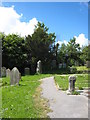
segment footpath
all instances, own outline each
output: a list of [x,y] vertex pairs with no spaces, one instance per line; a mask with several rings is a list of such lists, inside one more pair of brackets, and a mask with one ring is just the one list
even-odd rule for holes
[[88,118],[88,98],[86,96],[80,95],[68,95],[63,91],[56,89],[55,83],[54,81],[54,77],[50,77],[48,78],[44,78],[42,81],[42,82],[41,86],[43,90],[42,91],[42,95],[43,97],[48,99],[49,100],[49,104],[50,108],[53,112],[48,113],[48,116],[51,118]]

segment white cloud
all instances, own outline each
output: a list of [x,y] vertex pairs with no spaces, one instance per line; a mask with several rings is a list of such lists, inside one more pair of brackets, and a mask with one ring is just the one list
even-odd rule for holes
[[76,38],[76,43],[79,43],[81,47],[87,45],[88,45],[88,40],[85,36],[84,34],[80,34],[77,38],[77,36],[73,36]]
[[62,41],[58,40],[55,44],[57,44],[57,42],[60,46],[64,43],[66,46],[68,42],[66,40]]
[[[74,36],[76,39],[76,43],[79,43],[80,45],[80,47],[85,46],[89,44],[90,44],[90,40],[87,39],[89,38],[86,38],[84,34],[79,34],[79,36]],[[68,43],[66,40],[60,41],[58,40],[55,44],[59,43],[60,47],[63,42],[66,46]]]
[[22,36],[24,36],[30,34],[30,35],[33,34],[35,26],[35,24],[36,26],[38,22],[36,18],[34,18],[30,20],[28,21],[30,22],[22,22],[19,20],[23,17],[22,13],[20,16],[14,9],[14,6],[10,7],[0,7],[0,32],[4,32],[6,34],[13,33],[17,33],[21,35]]

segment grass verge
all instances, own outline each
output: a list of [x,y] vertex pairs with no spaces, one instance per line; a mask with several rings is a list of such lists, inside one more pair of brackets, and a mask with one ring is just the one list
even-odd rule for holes
[[[86,88],[90,87],[90,79],[88,79],[88,74],[76,74],[77,80],[76,78],[75,87],[78,87],[78,89],[82,89],[86,87],[88,87]],[[69,75],[55,75],[55,83],[59,85],[59,87],[63,90],[67,90],[68,88],[69,83],[68,79]]]

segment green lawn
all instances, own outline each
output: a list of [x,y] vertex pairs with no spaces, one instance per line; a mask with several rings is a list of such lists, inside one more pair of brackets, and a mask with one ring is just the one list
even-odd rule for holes
[[[78,87],[79,89],[87,87],[90,87],[90,79],[88,79],[88,74],[76,74],[77,79],[76,77],[75,87]],[[62,90],[67,90],[68,88],[69,83],[68,79],[69,75],[64,75],[66,76],[62,75],[55,75],[55,79],[56,85],[57,83]]]
[[89,70],[90,68],[88,68],[85,66],[74,66],[78,69],[76,70],[79,71]]
[[2,90],[2,117],[5,118],[39,118],[46,117],[46,112],[50,109],[46,108],[46,104],[47,104],[46,100],[40,98],[40,93],[41,89],[39,88],[40,82],[39,80],[45,77],[51,76],[46,74],[42,74],[42,75],[23,76],[22,75],[22,80],[20,81],[20,85],[18,86],[10,86],[10,79],[8,78],[4,78],[2,79],[3,83]]

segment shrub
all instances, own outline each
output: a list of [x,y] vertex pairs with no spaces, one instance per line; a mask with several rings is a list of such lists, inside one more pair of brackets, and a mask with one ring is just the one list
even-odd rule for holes
[[70,73],[76,73],[77,72],[77,68],[73,66],[71,67],[70,68]]

